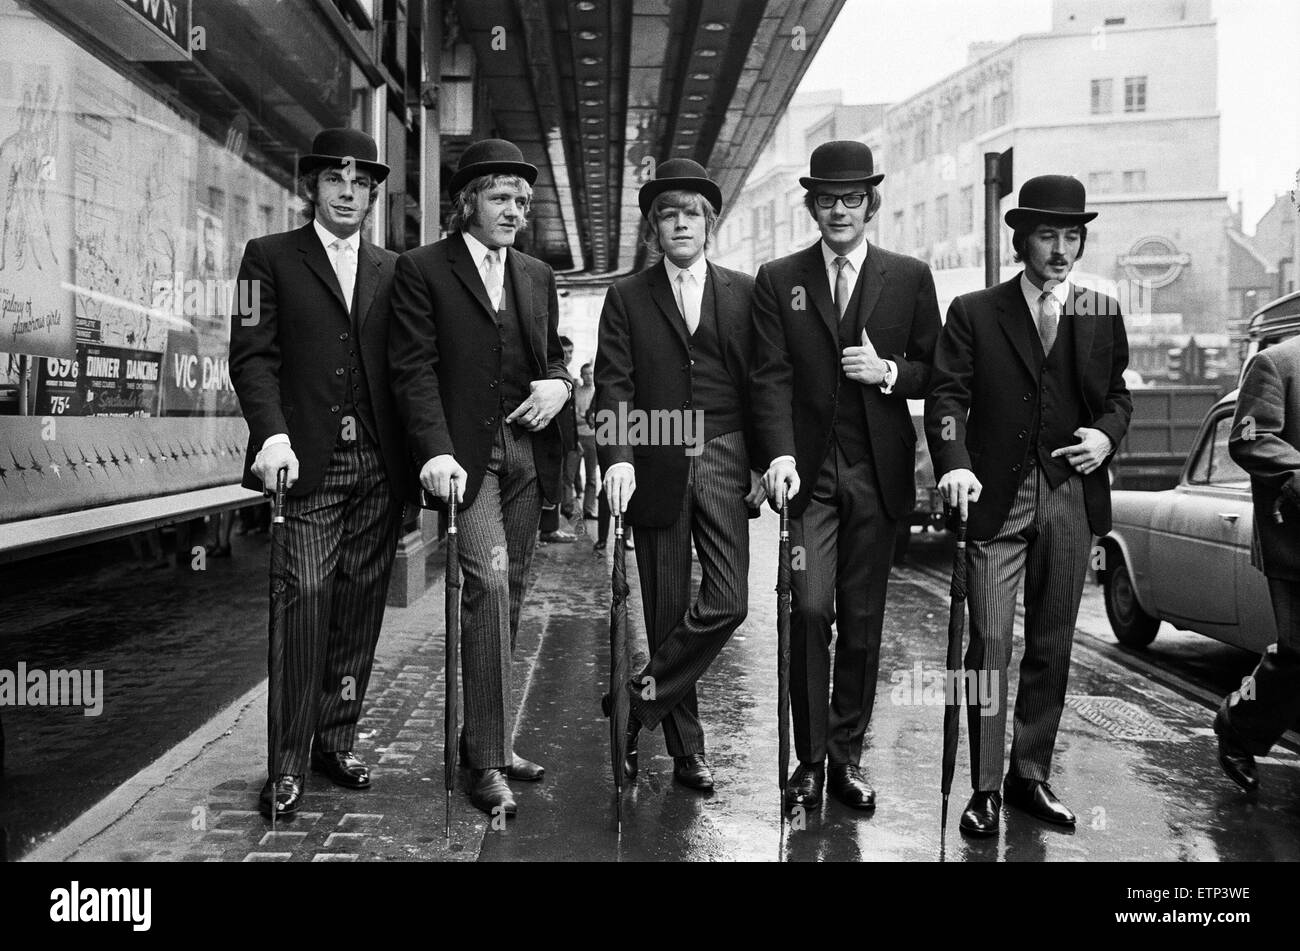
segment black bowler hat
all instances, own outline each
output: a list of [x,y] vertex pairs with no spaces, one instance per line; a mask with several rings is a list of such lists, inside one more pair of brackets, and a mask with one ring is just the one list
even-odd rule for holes
[[300,157],[297,170],[300,175],[321,167],[343,167],[350,158],[357,168],[374,176],[376,183],[384,181],[390,170],[388,166],[377,161],[378,151],[375,139],[361,130],[346,128],[324,129],[314,137],[311,153]]
[[1085,211],[1086,193],[1084,185],[1077,179],[1064,175],[1043,175],[1028,180],[1022,185],[1019,195],[1019,206],[1008,210],[1004,217],[1006,224],[1015,229],[1040,220],[1058,221],[1068,224],[1082,225],[1094,219],[1098,213]]
[[524,161],[523,152],[514,144],[504,139],[486,139],[471,144],[461,156],[457,170],[448,183],[448,193],[454,197],[464,186],[477,177],[495,174],[519,176],[533,186],[538,174],[538,168]]
[[824,143],[816,148],[810,158],[810,175],[799,179],[800,185],[809,190],[820,184],[848,184],[863,182],[868,186],[875,186],[885,177],[883,173],[875,175],[872,152],[866,144],[851,140],[837,140]]
[[698,163],[690,159],[674,158],[657,165],[654,178],[639,189],[639,203],[643,216],[648,217],[651,206],[655,198],[668,190],[683,190],[695,192],[701,195],[710,203],[715,213],[720,214],[722,207],[722,194],[719,186],[709,178],[706,170]]

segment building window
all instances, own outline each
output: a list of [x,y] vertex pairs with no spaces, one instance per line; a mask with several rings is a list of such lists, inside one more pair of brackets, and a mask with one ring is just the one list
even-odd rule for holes
[[960,113],[958,132],[958,141],[963,142],[967,141],[974,137],[975,122],[974,121],[975,111],[973,106],[969,106]]
[[918,162],[924,159],[929,153],[929,128],[928,123],[925,119],[918,121],[914,136],[914,161]]
[[1145,170],[1131,170],[1123,172],[1123,190],[1128,193],[1146,191],[1146,174]]
[[893,233],[894,247],[901,248],[905,246],[905,233],[904,212],[900,210],[893,213]]
[[961,203],[960,210],[961,215],[959,229],[960,234],[969,234],[975,230],[974,219],[974,186],[968,186],[961,189],[960,198]]
[[937,197],[935,201],[936,219],[936,240],[946,240],[949,235],[949,196],[945,194]]
[[992,111],[992,115],[991,119],[993,128],[999,127],[1005,124],[1008,120],[1009,94],[1006,92],[999,92],[993,97],[991,107]]
[[916,248],[923,248],[926,244],[926,204],[923,202],[913,206],[914,222],[914,237],[913,246]]
[[1095,193],[1108,193],[1114,191],[1114,173],[1108,172],[1097,172],[1089,173],[1088,180],[1088,190]]
[[1091,113],[1095,115],[1102,114],[1110,114],[1113,110],[1113,79],[1092,79],[1091,84]]
[[1125,113],[1145,112],[1147,105],[1147,77],[1142,75],[1137,77],[1125,77]]

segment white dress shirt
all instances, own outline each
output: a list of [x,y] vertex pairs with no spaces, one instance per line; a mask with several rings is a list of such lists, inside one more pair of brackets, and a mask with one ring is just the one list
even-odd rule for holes
[[[675,297],[681,293],[689,294],[689,299],[679,301],[679,306],[692,334],[696,331],[701,313],[705,283],[707,276],[707,263],[705,257],[702,253],[695,262],[685,269],[679,267],[666,257],[662,260]],[[691,278],[683,283],[679,283],[682,272],[690,273]],[[692,313],[694,315],[696,326],[690,327]]]
[[[1022,271],[1020,278],[1020,287],[1030,313],[1037,328],[1041,314],[1041,304],[1040,299],[1044,289],[1037,288],[1028,277],[1026,272]],[[1067,280],[1059,283],[1052,287],[1050,291],[1060,305],[1060,313],[1066,313],[1065,306],[1071,294],[1071,283]]]

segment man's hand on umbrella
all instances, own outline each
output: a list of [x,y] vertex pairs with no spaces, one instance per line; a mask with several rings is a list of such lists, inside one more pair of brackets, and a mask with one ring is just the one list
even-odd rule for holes
[[1086,475],[1098,468],[1112,452],[1114,447],[1110,439],[1104,432],[1092,428],[1080,427],[1074,431],[1073,435],[1080,439],[1079,443],[1057,449],[1050,454],[1053,458],[1065,456],[1067,461],[1077,472]]
[[773,460],[763,478],[763,486],[768,498],[773,499],[778,508],[783,500],[788,501],[799,492],[800,482],[795,463],[792,457],[780,457]]
[[467,477],[467,473],[450,454],[443,454],[429,459],[422,468],[420,474],[420,485],[429,493],[445,503],[450,499],[452,480],[455,480],[457,503],[463,502]]
[[982,485],[971,469],[954,469],[944,474],[938,484],[939,491],[948,506],[957,509],[962,520],[967,519],[969,503],[978,502],[982,489]]
[[562,380],[535,380],[530,383],[530,396],[507,417],[506,422],[511,423],[518,421],[528,430],[536,432],[546,427],[568,401],[568,388]]
[[250,471],[264,483],[266,491],[275,491],[278,473],[281,468],[287,468],[286,488],[291,488],[299,477],[299,461],[287,441],[264,447],[257,455]]
[[604,483],[606,495],[611,513],[621,515],[625,513],[628,504],[636,488],[635,471],[633,466],[629,463],[616,463],[606,471]]

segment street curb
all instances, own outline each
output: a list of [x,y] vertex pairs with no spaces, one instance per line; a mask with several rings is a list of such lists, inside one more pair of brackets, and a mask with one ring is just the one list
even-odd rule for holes
[[141,802],[179,772],[194,763],[211,747],[235,729],[242,717],[257,703],[265,703],[268,682],[263,681],[220,711],[198,729],[130,778],[69,824],[26,854],[19,862],[62,862],[71,860],[98,837],[129,816]]

